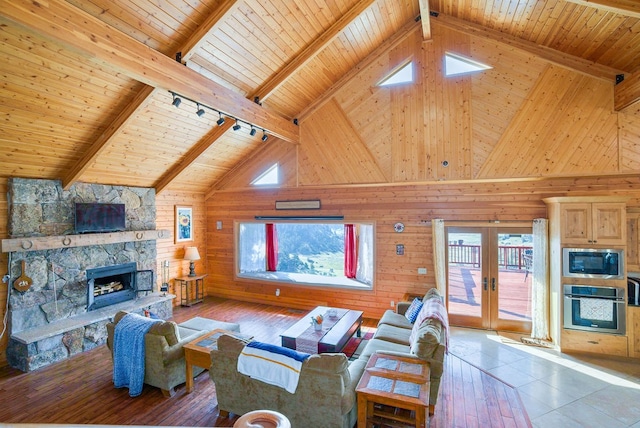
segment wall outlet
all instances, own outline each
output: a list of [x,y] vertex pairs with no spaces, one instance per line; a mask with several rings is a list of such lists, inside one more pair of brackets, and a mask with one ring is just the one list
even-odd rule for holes
[[216,228],[217,230],[221,230],[222,228],[222,221],[216,221]]
[[395,303],[392,299],[390,302],[390,306],[393,307],[395,307]]
[[276,289],[275,294],[277,296],[281,295],[280,294],[280,289],[278,289],[280,288]]
[[421,275],[427,274],[427,268],[418,268],[418,274],[423,274]]

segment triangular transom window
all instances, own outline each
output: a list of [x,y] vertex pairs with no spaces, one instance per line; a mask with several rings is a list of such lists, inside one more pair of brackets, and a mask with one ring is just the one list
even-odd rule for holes
[[253,185],[271,185],[279,183],[278,163],[276,163],[273,165],[254,180],[250,183]]
[[475,72],[491,69],[492,67],[459,55],[447,52],[445,55],[445,76],[451,76]]
[[414,81],[413,70],[413,65],[412,61],[410,61],[399,68],[395,70],[389,75],[380,81],[379,86],[389,86],[398,84],[411,83]]

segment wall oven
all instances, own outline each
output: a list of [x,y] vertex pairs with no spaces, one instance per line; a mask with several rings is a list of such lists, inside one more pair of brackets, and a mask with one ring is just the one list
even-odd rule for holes
[[564,296],[564,328],[616,334],[625,334],[626,328],[625,314],[626,308],[625,289],[620,287],[584,285],[565,284],[563,288]]

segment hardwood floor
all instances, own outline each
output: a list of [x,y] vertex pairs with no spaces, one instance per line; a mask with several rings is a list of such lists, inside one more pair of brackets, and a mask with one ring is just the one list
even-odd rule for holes
[[[142,425],[230,427],[237,418],[219,418],[214,386],[206,371],[194,380],[195,391],[187,395],[184,385],[177,387],[175,396],[167,400],[157,388],[145,385],[141,395],[131,399],[126,388],[118,389],[113,387],[111,358],[106,345],[100,347],[31,373],[25,373],[9,368],[0,368],[0,423],[32,423]],[[512,388],[454,356],[448,354],[435,415],[430,418],[430,428],[471,427],[531,427],[517,394]],[[279,344],[279,334],[302,317],[305,311],[252,303],[206,298],[205,302],[189,308],[174,308],[174,320],[180,322],[198,316],[239,323],[244,333],[252,334],[257,340]],[[375,327],[377,320],[365,319],[364,326]]]

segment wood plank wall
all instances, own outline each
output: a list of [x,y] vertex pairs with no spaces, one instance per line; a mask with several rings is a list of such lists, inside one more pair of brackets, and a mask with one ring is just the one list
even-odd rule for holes
[[[640,178],[635,176],[624,178],[559,179],[454,183],[435,182],[426,184],[383,186],[335,186],[288,189],[219,191],[206,201],[208,272],[210,276],[207,286],[207,294],[236,299],[307,308],[323,303],[363,310],[366,317],[378,317],[407,292],[422,293],[434,284],[430,219],[442,218],[449,222],[453,221],[500,222],[506,225],[511,221],[527,221],[546,216],[546,207],[542,199],[549,196],[588,194],[624,194],[632,197],[631,204],[639,205],[636,198],[640,195]],[[270,283],[234,278],[234,221],[253,220],[255,215],[303,215],[309,212],[275,211],[274,200],[321,199],[322,207],[312,215],[343,215],[347,221],[370,220],[376,223],[376,235],[375,286],[373,291],[358,292],[335,288],[302,286],[283,283]],[[405,223],[405,232],[395,233],[392,225],[399,221]],[[405,256],[395,255],[395,244],[405,244]],[[418,267],[427,267],[428,275],[417,275]],[[215,230],[216,221],[223,221],[223,230]],[[280,297],[275,296],[275,288],[281,289]]]

